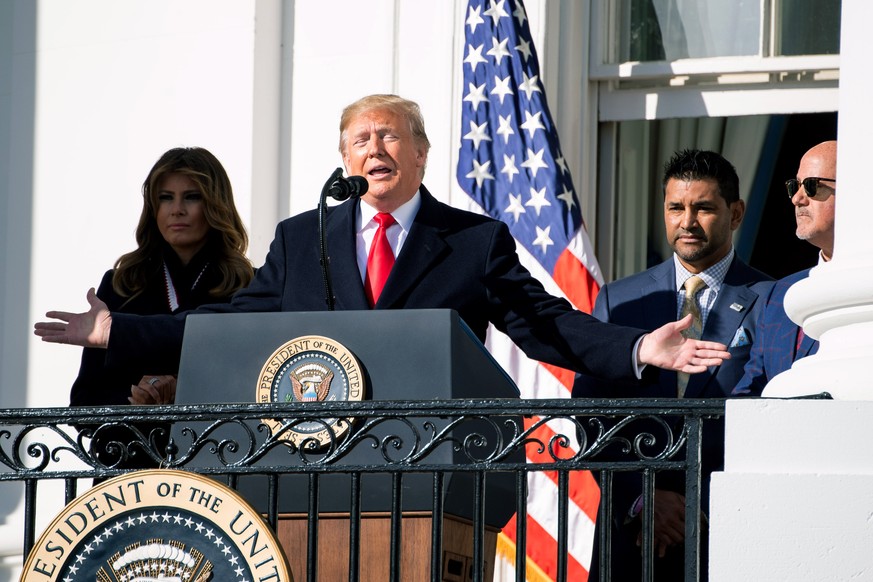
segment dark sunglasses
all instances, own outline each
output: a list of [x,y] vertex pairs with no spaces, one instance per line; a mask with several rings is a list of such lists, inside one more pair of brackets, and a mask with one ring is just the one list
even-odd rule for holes
[[789,197],[792,198],[799,191],[801,184],[810,200],[816,198],[818,183],[822,181],[829,182],[836,182],[836,180],[832,179],[817,177],[808,177],[802,180],[792,179],[787,180],[785,184]]

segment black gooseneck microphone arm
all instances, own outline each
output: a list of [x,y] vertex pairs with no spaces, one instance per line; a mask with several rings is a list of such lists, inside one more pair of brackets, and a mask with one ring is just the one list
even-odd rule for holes
[[365,194],[368,188],[368,183],[365,178],[358,176],[351,176],[347,179],[342,177],[343,168],[337,168],[330,176],[322,188],[318,206],[318,219],[320,262],[323,278],[326,302],[328,311],[333,311],[335,304],[329,263],[330,259],[327,254],[325,230],[325,225],[327,206],[326,201],[327,195],[340,202],[349,198],[356,198]]

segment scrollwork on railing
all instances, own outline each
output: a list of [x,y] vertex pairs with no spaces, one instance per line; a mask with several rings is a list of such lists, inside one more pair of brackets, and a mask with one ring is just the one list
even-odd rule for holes
[[[25,473],[45,471],[53,463],[61,463],[66,453],[86,462],[87,455],[83,453],[78,441],[65,432],[54,423],[21,426],[17,432],[11,429],[0,430],[0,462],[11,471],[18,473]],[[46,435],[51,439],[53,443],[46,442]]]
[[[572,400],[455,401],[332,403],[277,405],[235,405],[136,407],[0,411],[0,480],[48,472],[115,473],[133,463],[176,468],[209,467],[226,472],[256,472],[260,470],[296,472],[364,464],[368,470],[413,470],[417,467],[461,464],[506,470],[520,467],[528,456],[566,468],[584,468],[606,462],[649,463],[682,461],[689,434],[706,418],[723,415],[723,401],[572,401]],[[302,425],[317,427],[327,438],[288,438]],[[336,431],[334,420],[348,417],[352,430]],[[263,418],[285,418],[281,422],[268,424]]]
[[[623,417],[610,423],[599,417],[588,418],[588,425],[595,431],[595,437],[585,456],[590,459],[611,447],[615,447],[621,455],[638,460],[663,460],[675,457],[686,443],[685,423],[681,419],[669,418],[648,414]],[[678,427],[680,434],[675,434]]]
[[[196,427],[189,425],[183,426],[179,433],[181,437],[190,439],[187,449],[180,451],[180,440],[172,439],[172,446],[181,452],[166,460],[167,466],[174,467],[185,465],[202,451],[207,451],[216,457],[224,467],[243,466],[260,458],[266,453],[266,447],[257,447],[257,433],[268,434],[270,430],[268,426],[262,422],[256,422],[254,430],[250,424],[240,419],[232,418],[213,421],[199,433]],[[216,434],[219,430],[227,430],[228,428],[240,430],[247,441],[240,438],[235,439],[224,436],[217,439]],[[238,456],[234,460],[231,455]]]

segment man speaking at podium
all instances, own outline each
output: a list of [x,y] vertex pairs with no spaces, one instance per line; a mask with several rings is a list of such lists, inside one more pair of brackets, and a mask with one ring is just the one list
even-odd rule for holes
[[[392,95],[368,95],[345,108],[340,123],[340,150],[348,175],[365,177],[369,187],[363,196],[330,209],[325,222],[327,248],[335,291],[336,310],[453,308],[482,342],[489,322],[508,335],[531,358],[606,379],[636,378],[646,364],[695,374],[730,357],[723,344],[685,339],[680,332],[691,325],[691,316],[651,331],[606,324],[572,308],[565,300],[549,295],[519,262],[514,241],[504,223],[438,202],[421,183],[430,146],[417,103]],[[327,310],[319,253],[317,211],[309,211],[280,222],[265,262],[249,287],[238,292],[229,305],[206,306],[193,312],[240,312],[320,311]],[[56,321],[36,323],[35,334],[47,341],[108,349],[107,364],[116,366],[133,361],[146,361],[172,369],[178,368],[185,316],[136,316],[110,312],[91,289],[88,294],[89,311],[77,314],[50,310],[46,316]]]

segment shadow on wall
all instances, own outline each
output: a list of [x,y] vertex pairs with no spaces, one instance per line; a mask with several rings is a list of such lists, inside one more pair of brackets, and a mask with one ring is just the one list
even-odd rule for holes
[[[31,247],[33,216],[33,192],[37,11],[37,3],[23,0],[0,1],[0,176],[4,177],[0,184],[0,320],[0,408],[22,408],[27,404],[27,374],[28,348],[32,323],[29,319]],[[23,505],[23,490],[20,483],[0,484],[0,533],[7,525],[16,531],[0,541],[0,549],[21,551],[21,523],[9,517]],[[0,562],[0,580],[16,580],[20,568],[19,557],[9,557]],[[0,441],[5,453],[10,443]]]

